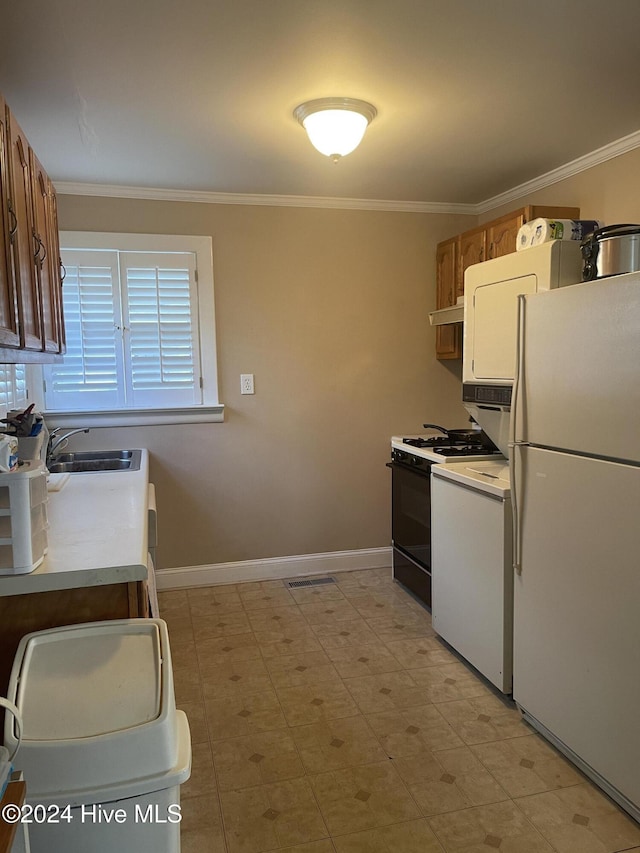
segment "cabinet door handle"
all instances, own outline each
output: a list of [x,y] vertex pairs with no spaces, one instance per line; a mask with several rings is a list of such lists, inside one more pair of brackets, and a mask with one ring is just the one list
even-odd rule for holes
[[59,258],[60,280],[61,285],[64,281],[66,277],[67,272],[65,267],[61,259],[62,258]]
[[9,234],[10,242],[13,243],[18,226],[18,222],[17,217],[12,204],[11,200],[8,200],[8,211],[9,215],[12,219],[12,224],[10,228]]
[[38,262],[39,258],[41,242],[34,228],[32,233],[35,249],[33,257],[34,257],[34,261]]
[[47,257],[47,252],[46,247],[42,240],[38,238],[42,252],[42,257],[39,261],[41,266],[43,265]]

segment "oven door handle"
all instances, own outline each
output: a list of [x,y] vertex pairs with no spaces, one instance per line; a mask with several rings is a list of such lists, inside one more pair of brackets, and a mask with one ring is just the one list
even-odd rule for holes
[[429,480],[431,475],[431,471],[426,471],[409,466],[396,462],[385,463],[387,467],[407,472],[418,477]]

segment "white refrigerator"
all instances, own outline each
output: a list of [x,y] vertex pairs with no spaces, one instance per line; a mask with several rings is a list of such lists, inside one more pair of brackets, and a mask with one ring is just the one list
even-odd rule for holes
[[633,273],[519,298],[517,369],[512,408],[511,486],[514,521],[514,629],[513,696],[529,722],[564,752],[631,815],[640,821],[640,274]]

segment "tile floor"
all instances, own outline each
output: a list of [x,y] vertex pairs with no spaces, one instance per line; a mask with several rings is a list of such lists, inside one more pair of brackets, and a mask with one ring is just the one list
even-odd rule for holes
[[454,853],[609,853],[640,850],[640,828],[522,721],[515,706],[491,688],[437,638],[431,626],[430,613],[390,579],[390,569],[337,574],[337,585],[289,591],[281,580],[160,593],[161,614],[169,624],[178,705],[188,714],[193,742],[192,778],[182,788],[182,853],[260,853],[277,849],[298,853]]

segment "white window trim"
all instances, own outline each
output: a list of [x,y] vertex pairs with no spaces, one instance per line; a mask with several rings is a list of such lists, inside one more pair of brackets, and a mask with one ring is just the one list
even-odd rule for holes
[[114,411],[77,411],[71,412],[49,411],[44,409],[42,369],[34,365],[28,368],[28,386],[37,409],[44,412],[47,424],[51,427],[81,425],[101,427],[212,422],[224,422],[224,406],[219,400],[218,393],[212,238],[204,236],[187,236],[71,231],[60,231],[60,249],[115,249],[123,251],[176,252],[195,252],[198,274],[198,313],[200,328],[201,368],[203,380],[203,402],[201,406],[171,409],[130,409]]

